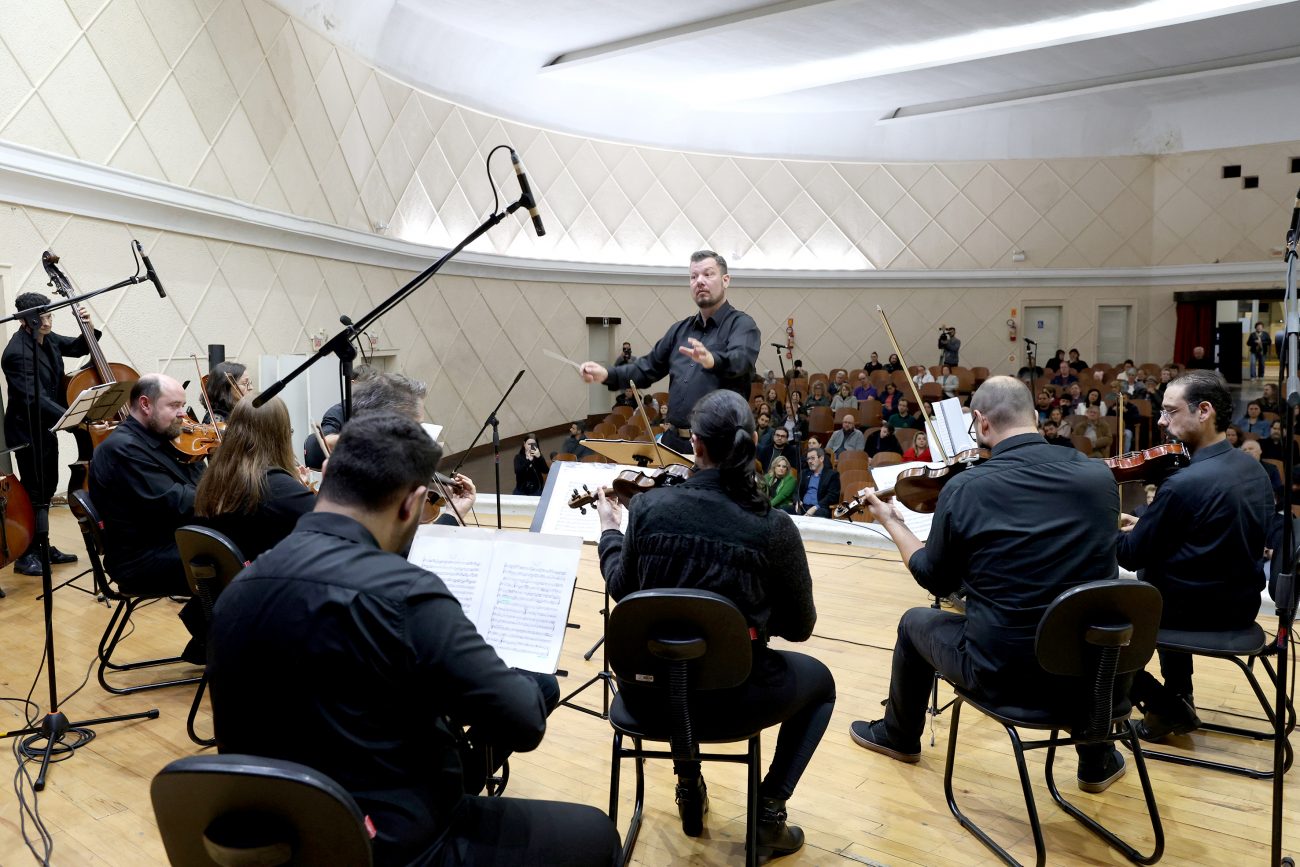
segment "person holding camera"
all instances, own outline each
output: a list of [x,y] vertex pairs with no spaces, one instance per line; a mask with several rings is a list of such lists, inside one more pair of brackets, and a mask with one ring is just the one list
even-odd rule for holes
[[543,488],[545,475],[548,471],[548,464],[541,454],[536,434],[529,434],[514,459],[514,469],[516,477],[516,485],[512,495],[539,496]]
[[959,365],[959,353],[961,342],[956,336],[956,327],[941,326],[937,345],[941,352],[940,365],[946,365],[950,367],[955,367]]

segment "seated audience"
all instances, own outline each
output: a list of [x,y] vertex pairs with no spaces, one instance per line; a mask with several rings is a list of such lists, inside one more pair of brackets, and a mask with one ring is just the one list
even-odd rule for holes
[[1207,356],[1205,347],[1201,346],[1195,346],[1193,350],[1192,358],[1187,361],[1186,368],[1189,370],[1213,370],[1215,366],[1213,359]]
[[1076,373],[1087,369],[1089,365],[1080,359],[1079,353],[1077,349],[1073,348],[1069,350],[1069,356],[1068,365],[1070,369]]
[[842,420],[840,428],[831,434],[826,448],[838,458],[844,452],[850,450],[860,451],[865,449],[865,440],[862,432],[856,429],[854,416],[846,415]]
[[945,397],[950,398],[956,396],[959,385],[959,378],[953,373],[952,368],[948,365],[942,365],[940,375],[936,380],[942,388]]
[[826,465],[825,454],[821,448],[809,448],[806,458],[808,470],[802,474],[799,480],[798,496],[795,505],[795,513],[806,516],[831,517],[832,510],[840,501],[840,481],[838,472]]
[[793,512],[797,486],[797,482],[791,467],[790,461],[782,454],[772,460],[771,470],[765,475],[765,488],[769,497],[771,507],[787,512]]
[[870,383],[867,371],[860,371],[857,376],[857,385],[852,394],[860,401],[879,396],[876,390]]
[[810,385],[810,395],[803,405],[803,415],[806,416],[809,410],[814,407],[830,407],[831,399],[827,396],[824,384],[820,379]]
[[1225,439],[1230,447],[1235,449],[1240,447],[1244,440],[1241,429],[1234,425],[1230,425],[1224,430]]
[[587,455],[596,453],[580,443],[586,435],[585,423],[580,421],[570,423],[568,435],[562,443],[560,451],[569,453],[580,459]]
[[911,378],[918,388],[922,385],[935,382],[936,380],[933,374],[931,374],[928,368],[923,368]]
[[1059,387],[1064,388],[1077,383],[1078,381],[1071,368],[1067,365],[1062,365],[1058,370],[1055,376],[1050,380],[1050,384]]
[[1134,517],[1139,518],[1143,516],[1147,511],[1153,500],[1158,489],[1157,485],[1148,483],[1143,486],[1145,501],[1137,506],[1133,513]]
[[891,353],[884,368],[886,372],[891,373],[903,370],[903,366],[899,357],[897,354]]
[[848,384],[844,383],[840,387],[838,392],[832,400],[830,408],[834,411],[844,408],[853,409],[858,409],[858,399],[854,397]]
[[807,376],[806,372],[803,368],[803,364],[801,359],[795,359],[791,368],[785,372],[785,380],[787,384],[795,379],[803,379]]
[[1266,383],[1263,387],[1263,392],[1262,396],[1256,399],[1262,412],[1271,412],[1276,414],[1280,414],[1280,410],[1279,403],[1277,399],[1277,387],[1275,383]]
[[787,409],[784,403],[779,399],[776,387],[767,388],[764,394],[764,400],[768,405],[771,415],[771,422],[773,426],[780,426],[784,424],[787,413]]
[[888,422],[892,429],[905,428],[912,428],[923,429],[923,422],[911,410],[909,402],[906,398],[899,398],[897,412],[888,418]]
[[869,374],[877,370],[884,370],[884,365],[879,362],[878,353],[873,351],[871,352],[869,361],[863,365],[863,370]]
[[[290,760],[321,770],[350,793],[373,824],[376,865],[423,863],[559,863],[610,865],[619,862],[618,834],[604,814],[590,807],[554,802],[468,796],[454,726],[469,725],[471,741],[482,731],[499,756],[536,747],[544,735],[549,697],[559,698],[554,677],[512,672],[485,642],[441,580],[401,556],[410,546],[440,451],[423,430],[407,417],[381,413],[350,420],[330,457],[315,511],[303,517],[292,534],[245,569],[216,602],[208,674],[219,750]],[[292,738],[267,723],[268,707],[294,721]]]
[[901,455],[903,451],[901,444],[894,434],[894,428],[886,421],[879,430],[873,432],[865,439],[864,449],[870,457],[883,452],[893,452]]
[[1098,408],[1094,406],[1090,406],[1084,411],[1085,419],[1082,430],[1075,432],[1079,435],[1087,437],[1092,443],[1091,457],[1103,458],[1112,456],[1110,449],[1113,442],[1113,437],[1108,426],[1101,420]]
[[1104,416],[1109,413],[1109,408],[1102,398],[1101,391],[1097,388],[1090,388],[1082,400],[1078,414],[1085,414],[1087,407],[1096,407],[1100,415]]
[[1255,434],[1261,437],[1268,437],[1270,430],[1270,422],[1262,416],[1261,406],[1257,400],[1252,400],[1247,405],[1245,415],[1236,420],[1236,424],[1242,432]]
[[933,460],[925,432],[922,431],[917,433],[914,438],[913,443],[903,454],[903,461],[916,461],[929,462]]
[[1044,366],[1046,371],[1058,372],[1062,364],[1065,363],[1066,353],[1064,349],[1058,349],[1053,357],[1047,361]]
[[291,533],[300,517],[313,509],[317,497],[307,486],[310,479],[308,471],[298,465],[294,454],[289,414],[284,402],[275,397],[256,409],[250,400],[239,401],[232,410],[222,442],[197,486],[194,503],[194,512],[198,522],[225,534],[235,543],[245,560],[252,560]]
[[1059,435],[1058,423],[1049,418],[1042,423],[1042,431],[1044,438],[1049,444],[1063,446],[1069,448],[1074,448],[1074,444],[1070,438]]
[[548,468],[547,462],[541,454],[535,434],[528,434],[514,459],[514,470],[517,482],[511,494],[529,496],[540,496],[543,489]]
[[[1285,454],[1286,450],[1283,445],[1282,421],[1278,420],[1271,423],[1269,437],[1260,441],[1263,458],[1281,461],[1285,462]],[[1292,467],[1300,468],[1300,446],[1293,439],[1291,443],[1291,450],[1293,457]]]
[[798,447],[790,441],[788,430],[784,427],[772,428],[771,436],[764,443],[761,439],[758,445],[758,458],[765,472],[769,470],[776,457],[785,457],[793,466],[799,463]]
[[1056,402],[1052,394],[1045,390],[1040,390],[1035,400],[1035,407],[1038,418],[1040,424],[1046,420]]
[[1268,475],[1271,488],[1274,494],[1275,502],[1280,500],[1282,493],[1282,481],[1281,476],[1276,467],[1271,464],[1262,462],[1262,450],[1258,441],[1248,440],[1243,442],[1239,448],[1245,454],[1259,462]]
[[1068,439],[1073,433],[1070,423],[1065,420],[1063,407],[1060,404],[1051,410],[1048,415],[1048,420],[1056,424],[1059,435]]
[[903,398],[902,394],[891,381],[885,386],[884,390],[879,399],[882,405],[882,414],[885,419],[897,412],[898,402]]

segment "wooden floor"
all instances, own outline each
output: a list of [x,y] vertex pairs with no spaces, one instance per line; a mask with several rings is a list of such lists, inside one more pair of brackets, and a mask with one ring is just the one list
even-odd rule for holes
[[[835,674],[839,698],[831,725],[790,805],[790,818],[807,832],[807,846],[785,864],[969,865],[991,863],[989,853],[947,812],[941,774],[950,716],[942,714],[935,725],[938,747],[925,747],[920,765],[904,765],[857,748],[847,736],[851,721],[880,716],[897,620],[906,608],[928,603],[891,552],[812,544],[809,550],[820,616],[814,637],[799,648],[825,661]],[[54,839],[52,863],[60,865],[134,865],[166,863],[149,800],[149,780],[167,761],[196,752],[184,729],[193,689],[184,686],[118,698],[103,691],[92,676],[88,685],[62,708],[73,720],[159,708],[157,720],[99,726],[93,741],[53,768],[38,808]],[[1164,863],[1180,865],[1267,864],[1271,783],[1152,761],[1150,765],[1168,838]],[[634,864],[739,864],[743,857],[743,772],[739,766],[705,766],[713,806],[703,838],[682,836],[672,797],[673,778],[666,763],[649,763],[646,817]],[[546,739],[536,752],[511,758],[510,796],[581,801],[605,808],[608,798],[610,730],[599,718],[561,707],[552,717]],[[1023,860],[1033,858],[1013,763],[1003,731],[971,712],[964,714],[958,774],[959,801]],[[0,582],[9,597],[0,601],[0,696],[26,696],[40,665],[42,636],[39,581],[4,570]],[[110,611],[69,587],[56,593],[55,622],[59,693],[66,697],[84,678]],[[571,674],[560,683],[567,693],[599,669],[600,655],[585,663],[580,656],[600,637],[600,584],[594,548],[586,547],[571,618],[582,627],[570,633],[562,664]],[[1054,806],[1042,782],[1042,758],[1030,758],[1051,864],[1126,864]],[[1080,795],[1074,785],[1072,751],[1057,764],[1063,791],[1149,851],[1149,838],[1136,774],[1131,774],[1102,796]],[[143,656],[180,651],[184,634],[172,602],[161,602],[142,610],[127,647]],[[1198,662],[1197,699],[1202,707],[1248,708],[1252,697],[1231,668]],[[19,830],[19,808],[10,786],[0,798],[0,865],[31,863]],[[1230,754],[1266,765],[1270,756],[1261,744],[1199,734],[1181,741],[1200,756]],[[59,548],[85,554],[67,509],[54,510],[51,535]],[[1288,851],[1300,850],[1295,772],[1287,782]],[[2,702],[0,725],[10,730],[24,724],[16,703]],[[44,713],[48,704],[48,684],[42,675],[33,696]],[[579,702],[599,709],[599,687],[581,694]],[[627,821],[631,778],[627,776],[620,819]],[[56,581],[76,574],[75,566],[56,568]],[[292,720],[276,720],[292,736]],[[775,732],[763,744],[769,757]],[[210,730],[206,712],[199,725]]]

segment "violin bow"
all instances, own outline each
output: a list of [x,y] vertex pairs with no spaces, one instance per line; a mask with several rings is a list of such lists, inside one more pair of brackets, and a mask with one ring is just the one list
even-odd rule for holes
[[[907,363],[886,315],[881,306],[876,304],[876,309],[881,319],[890,342],[905,371],[905,377],[924,420],[928,423],[927,440],[930,429],[938,434],[938,427],[933,418],[927,411],[924,401],[920,397],[915,381],[910,372],[910,367]],[[938,452],[943,463],[948,464],[948,459],[940,438],[936,434],[933,446]]]
[[203,386],[203,377],[198,359],[194,352],[189,355],[195,364],[199,382],[202,401],[206,408],[213,427],[214,434],[219,446],[222,442],[222,435],[214,413],[206,390]]
[[248,395],[244,390],[227,370],[224,374],[226,380],[233,390],[238,395],[236,402],[242,399]]

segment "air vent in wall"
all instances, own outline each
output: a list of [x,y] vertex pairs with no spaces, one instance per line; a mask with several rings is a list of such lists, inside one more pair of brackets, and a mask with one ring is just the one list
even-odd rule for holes
[[1254,189],[1259,187],[1259,180],[1258,176],[1247,176],[1243,178],[1243,189]]
[[1225,165],[1222,169],[1222,177],[1225,179],[1229,179],[1241,177],[1242,173],[1241,165]]

